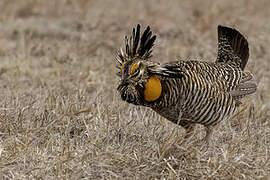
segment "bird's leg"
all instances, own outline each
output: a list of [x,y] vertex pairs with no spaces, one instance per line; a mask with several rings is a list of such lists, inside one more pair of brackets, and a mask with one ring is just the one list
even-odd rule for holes
[[195,124],[193,123],[188,119],[182,117],[182,113],[180,113],[178,120],[176,124],[180,125],[181,126],[185,129],[185,133],[184,138],[182,142],[183,143],[187,141],[187,139],[189,139],[194,133],[194,128]]
[[246,110],[248,108],[249,104],[245,103],[246,104],[241,104],[241,109],[237,112],[235,112],[237,113],[233,115],[230,119],[232,119],[236,117]]
[[191,123],[187,123],[185,124],[181,124],[181,125],[185,130],[186,131],[183,139],[181,139],[181,143],[179,144],[185,144],[188,140],[194,133],[194,125],[196,124]]
[[203,126],[205,127],[206,134],[204,138],[203,137],[203,141],[205,141],[208,145],[211,138],[212,132],[213,132],[211,127],[207,126]]
[[191,137],[194,133],[194,124],[192,123],[188,123],[190,124],[186,124],[184,127],[186,131],[184,138],[185,140]]

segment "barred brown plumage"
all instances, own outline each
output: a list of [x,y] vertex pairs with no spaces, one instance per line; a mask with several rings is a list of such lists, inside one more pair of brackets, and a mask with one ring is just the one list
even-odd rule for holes
[[236,30],[228,27],[218,26],[218,56],[216,62],[192,61],[179,61],[171,62],[160,65],[160,64],[149,60],[151,56],[152,49],[156,36],[153,36],[149,26],[147,27],[142,36],[140,36],[140,25],[137,25],[136,31],[133,27],[133,33],[129,40],[125,36],[126,44],[126,49],[125,53],[120,49],[118,56],[119,67],[120,72],[118,74],[121,78],[120,84],[117,89],[120,93],[123,100],[136,105],[146,106],[151,108],[159,114],[169,120],[187,129],[187,138],[193,130],[194,124],[198,123],[206,126],[206,135],[205,139],[208,140],[211,133],[211,127],[222,120],[231,117],[241,103],[240,99],[256,91],[257,86],[251,73],[244,70],[249,56],[248,41]]

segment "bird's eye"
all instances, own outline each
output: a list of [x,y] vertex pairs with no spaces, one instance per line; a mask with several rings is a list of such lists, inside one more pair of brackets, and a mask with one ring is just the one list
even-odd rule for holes
[[139,65],[140,64],[136,63],[130,68],[130,75],[135,74],[138,72],[139,68],[138,69]]
[[124,64],[125,66],[126,62],[123,62],[121,66],[120,73],[121,74],[123,74]]

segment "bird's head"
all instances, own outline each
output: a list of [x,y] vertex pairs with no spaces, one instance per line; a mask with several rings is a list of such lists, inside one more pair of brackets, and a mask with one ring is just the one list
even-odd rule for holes
[[159,65],[149,60],[156,37],[155,34],[153,37],[149,25],[145,30],[141,37],[140,34],[140,25],[137,25],[136,31],[133,27],[133,32],[130,38],[125,37],[125,41],[126,49],[124,53],[120,48],[117,59],[119,63],[117,67],[120,71],[116,74],[121,78],[120,83],[117,89],[121,96],[122,100],[123,100],[136,105],[144,105],[147,103],[152,102],[156,100],[160,97],[162,90],[161,82],[159,77],[151,73],[151,69]]

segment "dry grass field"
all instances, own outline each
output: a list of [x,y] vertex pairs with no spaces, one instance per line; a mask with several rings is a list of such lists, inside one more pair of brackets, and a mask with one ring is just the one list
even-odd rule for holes
[[[77,0],[54,0],[50,1],[40,0],[0,0],[0,155],[0,179],[262,179],[266,180],[270,178],[270,25],[270,0],[255,1],[237,0],[208,0],[204,1],[196,0],[163,1],[159,0],[140,1],[110,0],[99,1]],[[203,59],[207,61],[214,61],[217,54],[217,25],[220,24],[234,27],[241,31],[249,41],[250,57],[247,69],[254,73],[258,86],[258,92],[243,101],[248,105],[247,109],[230,120],[223,121],[215,129],[208,148],[201,140],[205,133],[201,126],[196,126],[196,133],[188,142],[182,143],[184,133],[184,129],[175,125],[146,108],[132,105],[122,102],[116,90],[118,81],[115,57],[117,49],[124,45],[124,35],[129,35],[132,28],[139,23],[144,27],[150,25],[158,39],[154,48],[153,61],[166,62],[178,59]]]

